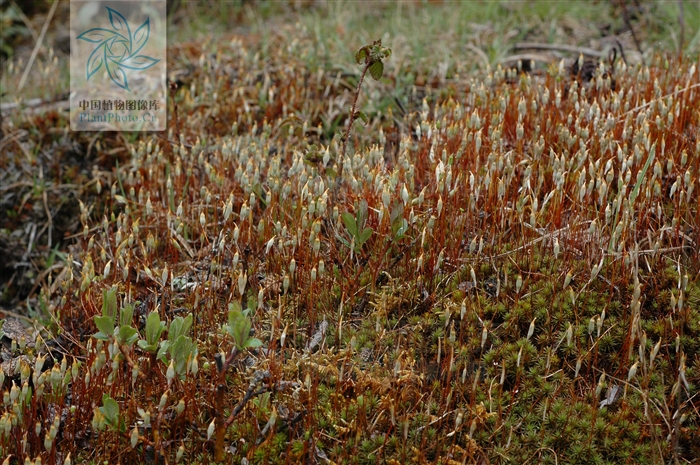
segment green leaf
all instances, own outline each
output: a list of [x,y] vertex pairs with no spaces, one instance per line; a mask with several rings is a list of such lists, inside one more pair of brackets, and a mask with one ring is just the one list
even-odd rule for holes
[[108,291],[103,291],[103,296],[102,315],[110,318],[113,326],[116,320],[117,310],[117,305],[116,288],[112,288]]
[[256,182],[253,186],[252,190],[255,195],[260,201],[265,209],[267,206],[266,194],[264,191],[261,184]]
[[363,227],[368,217],[368,204],[367,200],[363,199],[359,202],[359,207],[357,213],[357,220],[358,232],[359,228]]
[[341,214],[341,218],[351,236],[357,236],[358,232],[358,225],[355,219],[349,212],[344,212]]
[[110,336],[101,332],[98,332],[93,335],[94,338],[100,340],[104,341],[108,341],[112,338]]
[[133,315],[134,309],[133,305],[129,304],[125,304],[121,309],[120,316],[120,321],[119,326],[128,326],[132,324]]
[[107,316],[95,316],[94,319],[96,325],[100,332],[107,336],[112,336],[114,333],[114,320]]
[[[244,317],[242,313],[239,309],[240,309],[240,303],[237,310],[235,306],[233,310],[229,310],[228,315],[228,323],[225,327],[226,331],[234,338],[234,331],[233,329],[239,320]],[[233,307],[229,304],[229,308]]]
[[119,340],[123,343],[130,345],[134,343],[139,337],[138,331],[134,328],[128,325],[119,327]]
[[149,346],[157,346],[158,341],[165,327],[165,322],[160,321],[159,313],[157,311],[149,312],[146,323],[146,340]]
[[369,47],[366,45],[356,51],[355,55],[355,59],[358,64],[364,64],[367,57],[368,57],[369,53]]
[[183,335],[187,335],[192,325],[193,318],[191,313],[184,318],[179,316],[174,318],[170,325],[168,335],[168,340],[172,343],[179,337]]
[[252,324],[249,318],[245,317],[241,313],[240,317],[235,319],[234,323],[231,327],[231,333],[234,339],[234,343],[239,350],[242,350],[246,341],[248,340]]
[[[228,304],[228,309],[230,313],[232,311],[236,311],[241,312],[242,310],[241,302],[237,300],[234,300]],[[229,312],[229,317],[229,319],[231,315]]]
[[369,121],[367,116],[363,111],[359,110],[357,111],[356,112],[356,117],[360,118],[365,124],[368,124],[368,120]]
[[175,363],[174,366],[176,372],[180,375],[184,375],[186,370],[188,360],[191,354],[193,357],[196,350],[196,346],[189,337],[180,335],[170,349],[171,355]]
[[381,61],[377,61],[370,65],[369,70],[371,75],[374,80],[378,80],[382,78],[384,66],[382,62]]
[[397,231],[394,232],[396,240],[400,240],[406,236],[406,234],[405,234],[408,229],[408,221],[405,219],[401,219],[401,224]]
[[[228,314],[228,327],[232,328],[237,320],[243,316],[242,311],[241,303],[238,301],[234,301],[228,304],[229,311]],[[229,332],[233,337],[233,335],[229,330]]]
[[396,202],[393,207],[390,215],[390,219],[393,226],[396,220],[403,217],[404,210],[404,206],[402,202]]
[[159,360],[164,360],[165,355],[168,351],[170,347],[170,341],[166,340],[160,342],[160,347],[158,350],[156,358]]
[[248,338],[244,344],[243,345],[244,348],[256,348],[261,346],[263,342],[256,338]]
[[648,157],[642,169],[638,172],[636,182],[634,187],[629,197],[629,201],[630,205],[633,205],[637,197],[644,178],[648,169],[653,161],[655,157],[656,143],[651,146]]
[[359,246],[360,247],[370,238],[373,232],[372,228],[367,227],[363,229],[358,238]]
[[258,301],[257,303],[257,299],[254,295],[250,295],[247,301],[247,308],[250,312],[254,312],[254,311],[257,307]]
[[341,243],[347,247],[351,247],[351,243],[349,241],[338,234],[336,232],[336,238],[341,241]]
[[150,353],[154,353],[158,350],[158,345],[154,344],[150,344],[145,340],[139,340],[137,344],[139,348],[140,348],[145,351]]
[[390,215],[393,240],[397,241],[405,237],[405,234],[408,229],[408,221],[403,217],[404,211],[404,206],[402,202],[397,202],[394,206]]
[[116,427],[118,423],[119,415],[119,405],[116,401],[106,394],[103,394],[103,406],[99,408],[102,413],[107,421],[111,426]]

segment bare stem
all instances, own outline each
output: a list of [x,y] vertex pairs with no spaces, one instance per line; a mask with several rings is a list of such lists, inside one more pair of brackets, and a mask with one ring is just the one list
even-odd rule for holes
[[222,461],[224,456],[224,447],[223,449],[226,428],[223,416],[225,385],[223,384],[218,384],[215,393],[215,407],[216,405],[215,414],[215,460],[218,462]]
[[343,160],[346,153],[347,145],[354,122],[356,118],[356,108],[358,99],[361,89],[362,84],[367,71],[368,71],[370,64],[371,63],[367,63],[364,68],[359,80],[355,94],[353,104],[351,109],[349,122],[343,142],[340,164],[338,179],[342,179],[343,164]]
[[679,12],[678,18],[679,22],[680,29],[679,46],[678,54],[680,59],[682,59],[683,53],[683,48],[685,31],[684,10],[683,0],[678,0]]
[[224,361],[222,361],[222,355],[217,353],[215,356],[217,367],[217,380],[215,394],[215,407],[214,411],[215,421],[215,440],[214,453],[216,461],[222,461],[224,454],[223,443],[224,445],[225,432],[227,428],[223,415],[224,409],[224,398],[226,389],[225,380],[225,375],[228,368],[238,354],[238,350],[235,346]]

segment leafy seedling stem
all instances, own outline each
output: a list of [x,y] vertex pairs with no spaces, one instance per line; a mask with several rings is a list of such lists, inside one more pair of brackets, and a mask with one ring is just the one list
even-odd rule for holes
[[364,65],[355,93],[352,108],[349,117],[349,122],[343,142],[338,179],[342,179],[343,161],[346,154],[347,145],[355,120],[359,117],[366,125],[368,122],[368,116],[362,111],[357,109],[357,103],[363,81],[368,70],[374,80],[378,80],[382,77],[384,68],[383,59],[391,56],[391,49],[382,46],[381,39],[375,41],[370,45],[363,45],[355,54],[355,59],[358,64]]

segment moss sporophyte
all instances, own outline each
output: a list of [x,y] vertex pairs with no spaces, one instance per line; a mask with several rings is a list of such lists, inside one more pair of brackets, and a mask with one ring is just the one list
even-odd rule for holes
[[[1,272],[10,275],[0,294],[25,292],[3,308],[25,308],[31,319],[2,312],[0,454],[9,463],[237,463],[643,463],[690,462],[697,457],[700,318],[700,220],[696,191],[700,165],[698,72],[695,61],[644,52],[644,65],[627,45],[626,58],[610,63],[605,52],[590,76],[572,72],[580,53],[531,67],[495,61],[516,45],[504,39],[515,23],[461,21],[466,35],[435,34],[419,49],[413,36],[381,31],[393,54],[379,41],[360,47],[352,61],[346,46],[365,33],[353,26],[354,10],[337,21],[300,11],[286,8],[284,26],[270,34],[230,35],[226,39],[172,44],[172,118],[167,134],[69,133],[59,113],[24,110],[4,117],[0,177],[1,226],[22,225],[0,236]],[[407,8],[421,27],[431,28],[440,9],[390,5],[369,19],[403,18]],[[487,13],[452,2],[439,25]],[[443,35],[471,55],[432,53]],[[269,6],[221,2],[216,8],[258,11]],[[545,33],[561,39],[562,23],[554,16]],[[67,231],[72,247],[55,246]],[[687,24],[694,20],[685,2]]]

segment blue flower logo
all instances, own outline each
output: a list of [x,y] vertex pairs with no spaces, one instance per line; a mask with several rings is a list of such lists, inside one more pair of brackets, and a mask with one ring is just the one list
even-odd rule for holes
[[139,53],[147,43],[150,35],[150,18],[146,19],[136,30],[133,34],[126,18],[121,13],[107,6],[112,29],[100,28],[92,28],[80,34],[77,38],[91,43],[98,44],[89,57],[86,67],[86,76],[88,80],[104,66],[105,66],[112,81],[118,86],[130,92],[127,76],[125,69],[144,70],[153,66],[161,60]]

